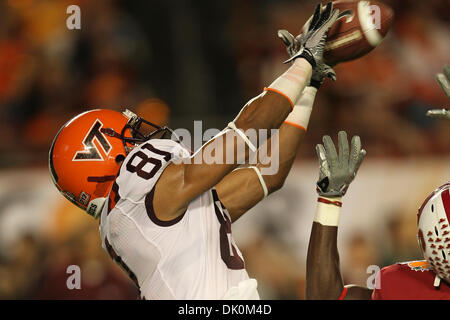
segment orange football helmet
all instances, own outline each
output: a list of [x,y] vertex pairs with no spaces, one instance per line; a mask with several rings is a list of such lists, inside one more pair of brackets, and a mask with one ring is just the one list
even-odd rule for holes
[[[134,146],[151,138],[157,133],[166,130],[171,130],[166,127],[159,127],[139,117],[129,110],[122,113],[113,110],[97,109],[82,113],[69,121],[59,130],[51,146],[49,153],[49,166],[50,174],[55,185],[62,194],[70,201],[94,217],[98,217],[108,196],[113,183],[119,171],[122,162]],[[157,129],[146,135],[139,131],[143,122]]]

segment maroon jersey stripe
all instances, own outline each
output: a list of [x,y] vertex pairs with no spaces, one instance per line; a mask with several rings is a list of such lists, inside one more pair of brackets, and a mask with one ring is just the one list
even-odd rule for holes
[[442,192],[441,196],[443,203],[447,219],[447,221],[449,221],[450,223],[450,189],[448,189],[443,192]]

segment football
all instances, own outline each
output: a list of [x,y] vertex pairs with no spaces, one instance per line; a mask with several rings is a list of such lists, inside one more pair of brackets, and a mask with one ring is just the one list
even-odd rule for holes
[[390,29],[394,16],[394,10],[387,5],[376,1],[353,1],[337,1],[333,2],[334,8],[339,9],[340,13],[346,12],[345,16],[337,21],[328,32],[324,55],[324,60],[326,64],[334,65],[341,62],[350,61],[363,56],[371,51],[380,44]]

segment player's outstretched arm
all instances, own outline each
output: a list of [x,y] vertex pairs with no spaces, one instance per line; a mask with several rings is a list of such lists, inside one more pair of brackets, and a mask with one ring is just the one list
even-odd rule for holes
[[351,142],[351,150],[349,147],[346,133],[342,130],[338,135],[339,155],[329,135],[323,137],[323,144],[316,145],[316,150],[319,160],[320,173],[317,184],[318,198],[317,209],[312,228],[307,257],[307,270],[306,299],[370,299],[371,293],[370,289],[354,286],[348,286],[344,288],[339,262],[339,255],[337,247],[338,220],[343,197],[354,178],[366,153],[361,147],[360,137],[354,136]]
[[[304,129],[289,124],[283,123],[278,132],[267,141],[267,145],[263,147],[270,162],[261,161],[254,165],[246,168],[239,168],[226,175],[222,181],[215,187],[221,201],[227,209],[231,217],[232,223],[240,217],[268,195],[278,190],[282,187],[295,159],[305,131]],[[273,143],[277,144],[279,148],[274,148],[278,154],[274,158],[271,152]],[[271,174],[265,174],[266,169]],[[278,163],[275,166],[274,162]]]
[[[327,76],[336,82],[336,75],[333,69],[319,60],[319,62],[313,70],[310,82],[297,100],[292,111],[281,126],[277,134],[271,137],[262,148],[262,154],[266,155],[265,159],[259,158],[257,164],[248,168],[242,168],[234,171],[227,175],[216,187],[219,197],[229,212],[233,222],[254,206],[268,195],[280,189],[283,185],[291,169],[308,126],[309,120],[317,91]],[[306,35],[295,37],[286,30],[278,30],[278,36],[286,47],[290,59],[299,51],[303,44],[300,40],[304,39]],[[313,29],[322,13],[319,5],[306,33],[310,33]],[[271,153],[275,149],[276,155]]]
[[251,167],[238,169],[228,174],[216,187],[220,199],[230,214],[232,221],[236,220],[268,195],[280,189],[283,185],[291,169],[307,129],[310,115],[312,111],[314,101],[317,91],[317,87],[307,86],[296,103],[293,110],[280,127],[279,131],[266,142],[266,144],[259,151],[263,156],[258,159],[258,163]]
[[[300,94],[309,82],[313,68],[319,64],[322,58],[324,41],[326,33],[336,20],[338,13],[332,10],[332,5],[328,5],[326,9],[317,13],[321,17],[307,36],[301,51],[297,53],[293,63],[284,74],[278,78],[260,95],[249,102],[241,111],[234,121],[228,125],[229,129],[207,143],[194,155],[189,163],[175,164],[169,165],[160,177],[155,189],[154,206],[156,215],[162,220],[171,220],[183,213],[189,203],[199,195],[219,183],[223,178],[240,164],[248,160],[249,150],[256,151],[263,141],[252,142],[246,137],[245,132],[250,129],[256,132],[262,129],[267,130],[270,137],[270,129],[278,129],[291,111]],[[212,149],[221,154],[222,161],[212,163],[205,161]],[[246,153],[238,152],[238,143],[243,141],[247,144]],[[215,160],[221,157],[216,155]],[[232,158],[228,159],[231,153]]]
[[[293,65],[267,89],[260,95],[253,99],[244,107],[236,118],[227,129],[201,147],[193,156],[182,163],[172,163],[163,172],[155,188],[154,205],[155,213],[160,220],[171,220],[183,213],[192,200],[202,193],[218,184],[226,175],[243,163],[247,163],[250,151],[255,151],[263,142],[253,139],[249,139],[245,133],[250,129],[257,133],[261,130],[266,130],[270,136],[270,129],[278,129],[292,109],[293,103],[309,81],[312,69],[310,64],[304,59],[297,59]],[[213,154],[215,159],[210,159]]]

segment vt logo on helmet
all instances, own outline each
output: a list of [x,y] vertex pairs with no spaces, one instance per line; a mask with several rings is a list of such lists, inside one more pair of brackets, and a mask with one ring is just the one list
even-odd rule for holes
[[83,141],[83,145],[84,147],[83,151],[76,152],[73,161],[105,160],[97,148],[96,144],[93,143],[93,140],[96,139],[106,155],[108,155],[112,147],[111,146],[104,134],[99,131],[103,126],[101,121],[97,119],[92,127]]
[[[159,132],[165,133],[171,131],[166,127],[159,127],[139,117],[128,110],[122,113],[112,110],[96,109],[78,115],[65,124],[58,132],[51,146],[49,154],[49,168],[52,179],[59,191],[70,201],[87,212],[95,218],[99,216],[123,161],[129,152],[138,144],[150,139]],[[144,123],[156,128],[147,135],[140,132],[140,127]]]

